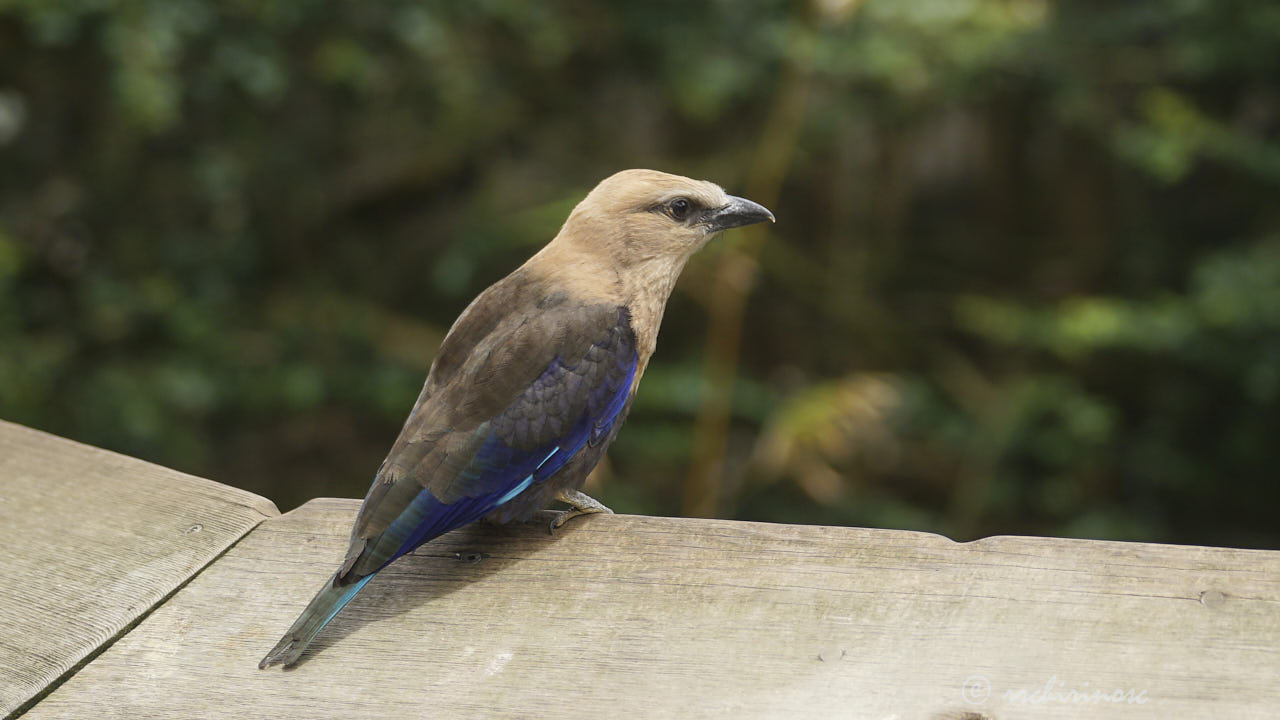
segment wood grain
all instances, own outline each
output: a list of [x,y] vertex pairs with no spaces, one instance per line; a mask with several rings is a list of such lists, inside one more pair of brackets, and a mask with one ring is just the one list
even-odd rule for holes
[[1007,537],[960,544],[922,533],[625,516],[593,516],[575,520],[553,539],[542,525],[468,528],[443,537],[391,566],[327,628],[296,669],[259,671],[255,665],[340,561],[358,502],[322,499],[262,524],[112,647],[36,706],[27,718],[493,718],[927,718],[1126,718],[1276,718],[1280,703],[1280,552]]
[[271,503],[255,495],[127,457],[0,421],[0,640],[0,715],[11,715],[140,617],[266,517],[279,515]]

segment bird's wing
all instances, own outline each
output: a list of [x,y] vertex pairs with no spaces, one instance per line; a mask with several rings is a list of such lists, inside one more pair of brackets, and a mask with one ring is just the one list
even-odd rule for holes
[[584,446],[604,440],[626,403],[637,368],[636,342],[627,309],[612,305],[579,306],[557,298],[531,313],[507,312],[500,322],[466,313],[450,333],[406,426],[371,486],[353,530],[351,545],[338,580],[345,585],[373,573],[424,542],[484,516],[533,485],[550,478]]

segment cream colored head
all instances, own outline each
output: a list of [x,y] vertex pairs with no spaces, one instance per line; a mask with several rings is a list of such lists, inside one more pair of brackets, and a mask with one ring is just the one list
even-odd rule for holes
[[607,255],[610,261],[622,267],[662,259],[673,261],[680,265],[716,233],[725,229],[775,219],[766,208],[748,200],[729,195],[716,184],[651,170],[635,169],[620,171],[600,182],[573,210],[556,240],[570,242],[578,252]]

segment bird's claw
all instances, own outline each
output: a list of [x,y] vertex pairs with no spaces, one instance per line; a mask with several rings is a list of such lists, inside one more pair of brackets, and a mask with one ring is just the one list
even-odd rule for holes
[[581,515],[601,513],[613,514],[612,510],[598,501],[579,491],[567,490],[560,493],[556,496],[556,500],[569,504],[572,509],[559,512],[550,522],[548,530],[551,535],[570,520]]

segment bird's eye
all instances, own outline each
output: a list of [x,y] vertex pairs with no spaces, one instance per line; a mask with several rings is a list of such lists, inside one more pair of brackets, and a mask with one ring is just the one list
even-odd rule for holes
[[683,197],[674,199],[667,204],[667,209],[670,216],[677,221],[682,221],[688,217],[693,208],[691,201]]

